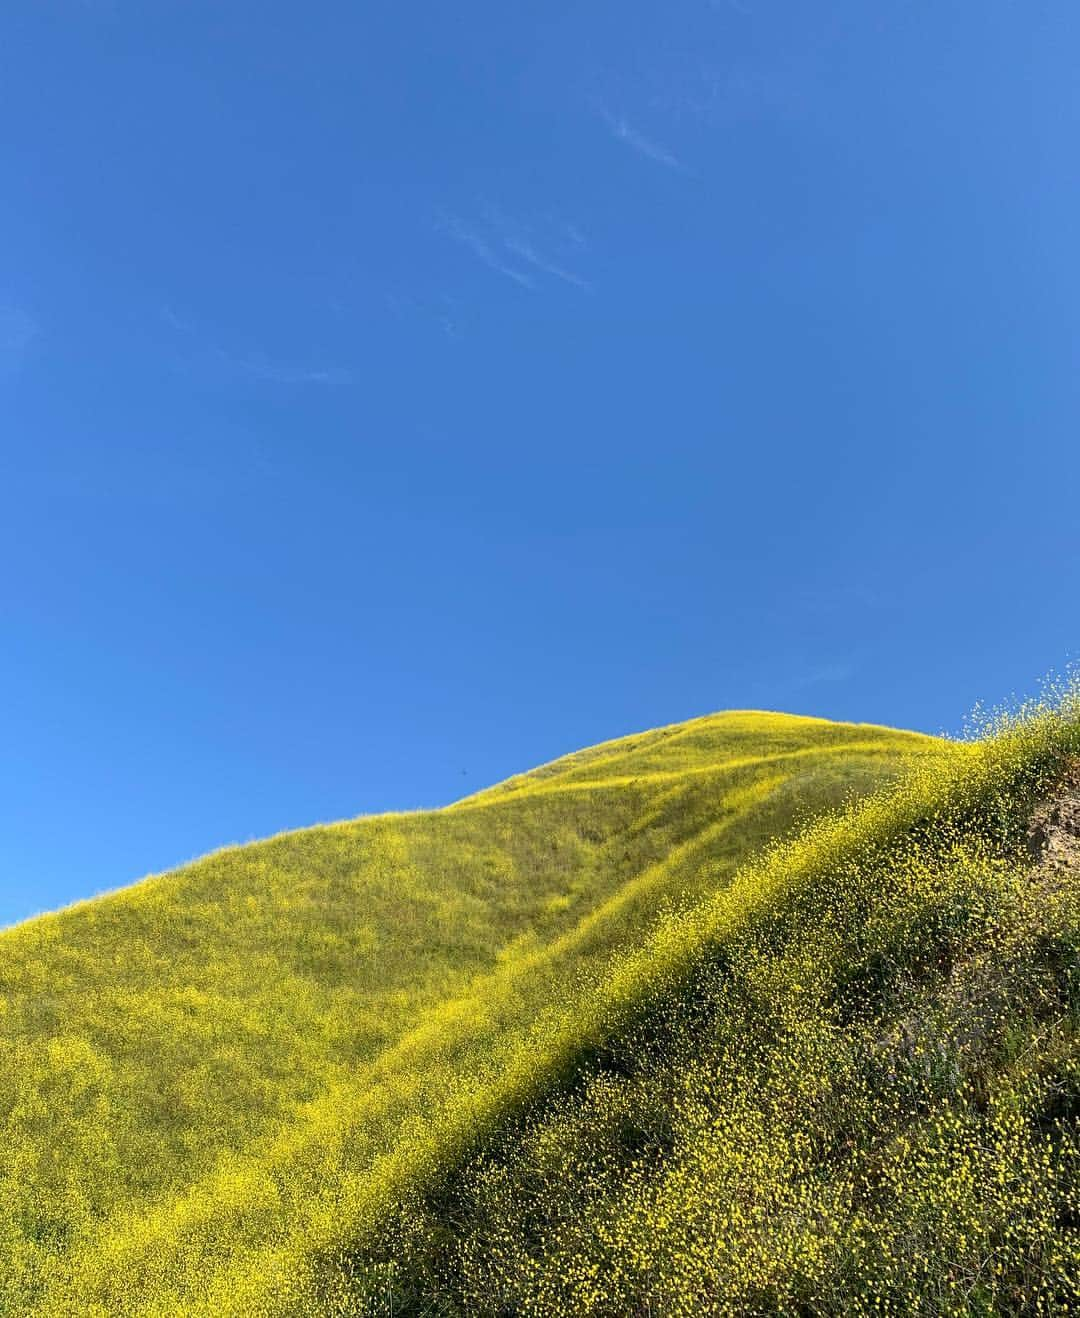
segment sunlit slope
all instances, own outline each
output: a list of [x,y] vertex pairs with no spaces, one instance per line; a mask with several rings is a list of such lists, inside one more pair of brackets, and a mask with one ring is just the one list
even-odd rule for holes
[[758,764],[764,759],[781,762],[791,757],[818,756],[825,750],[862,751],[872,754],[904,748],[918,750],[939,744],[923,735],[870,725],[854,725],[821,719],[758,711],[730,711],[599,744],[561,758],[481,792],[459,804],[488,803],[517,795],[624,785],[633,782],[661,783],[684,777],[731,770],[742,762]]
[[[145,1310],[206,1312],[271,1304],[318,1250],[378,1208],[388,1160],[400,1156],[405,1178],[423,1172],[402,1132],[472,1082],[481,1088],[519,1033],[570,979],[585,982],[614,953],[638,940],[661,908],[682,905],[724,885],[741,862],[773,836],[827,806],[890,778],[915,756],[950,753],[932,739],[884,729],[765,714],[723,714],[616,742],[564,760],[445,810],[359,819],[221,852],[180,870],[0,934],[0,1116],[7,1155],[0,1166],[0,1292],[11,1311]],[[234,1270],[271,1278],[269,1298],[243,1299]]]
[[1080,1310],[1080,697],[1074,688],[1057,706],[1037,709],[961,755],[923,759],[898,786],[823,820],[744,867],[732,883],[656,926],[582,1001],[577,1029],[603,1042],[571,1072],[551,1074],[530,1104],[511,1107],[423,1193],[400,1196],[394,1215],[337,1256],[346,1312],[371,1315],[661,1315],[676,1318],[729,1314],[1062,1314]]

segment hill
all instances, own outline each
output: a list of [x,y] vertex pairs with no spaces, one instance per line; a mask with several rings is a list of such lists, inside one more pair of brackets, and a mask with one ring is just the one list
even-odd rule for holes
[[581,1064],[510,1112],[336,1263],[353,1280],[345,1311],[375,1314],[695,1315],[706,1314],[1058,1314],[1075,1312],[1080,1304],[1080,710],[1075,693],[1055,708],[1028,711],[961,756],[924,759],[903,781],[773,847],[693,908],[667,918],[611,970],[577,1029],[599,1045]]
[[[611,978],[671,925],[724,891],[749,858],[820,813],[890,782],[915,762],[964,760],[968,751],[915,734],[763,713],[728,713],[616,741],[567,757],[442,810],[364,818],[231,848],[171,873],[6,930],[0,936],[0,1110],[6,1156],[0,1166],[0,1303],[12,1313],[235,1313],[335,1311],[381,1303],[385,1279],[377,1245],[400,1206],[460,1173],[480,1145],[519,1117],[524,1105],[567,1088],[616,1031]],[[641,963],[642,983],[662,983],[663,965]]]

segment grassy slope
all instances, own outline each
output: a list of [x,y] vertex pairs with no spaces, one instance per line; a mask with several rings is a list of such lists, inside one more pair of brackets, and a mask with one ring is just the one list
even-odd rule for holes
[[645,944],[618,964],[602,988],[605,1045],[586,1065],[492,1128],[487,1139],[462,1152],[435,1187],[408,1200],[351,1255],[352,1291],[341,1308],[360,1313],[593,1315],[1066,1313],[1080,1305],[1080,870],[1034,862],[1024,839],[1026,820],[1080,750],[1080,705],[1075,694],[1058,711],[1044,710],[962,755],[925,761],[898,787],[811,828],[744,869],[734,882],[659,926]]
[[930,739],[881,729],[762,714],[727,714],[615,742],[565,759],[441,811],[360,819],[222,852],[175,872],[0,934],[0,1116],[7,1155],[0,1170],[0,1295],[11,1311],[256,1312],[312,1302],[331,1304],[340,1252],[380,1221],[388,1199],[429,1180],[485,1127],[571,1060],[578,1046],[576,1004],[587,999],[609,958],[635,944],[661,907],[685,905],[724,886],[746,856],[802,818],[889,778],[914,755],[948,753]]

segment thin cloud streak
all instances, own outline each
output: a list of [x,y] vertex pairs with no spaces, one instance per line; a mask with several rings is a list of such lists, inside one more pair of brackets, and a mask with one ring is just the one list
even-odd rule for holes
[[202,365],[204,369],[211,363],[216,363],[233,373],[278,384],[327,384],[345,382],[351,379],[351,372],[341,367],[276,361],[257,353],[239,355],[229,351],[215,343],[199,343],[199,333],[195,324],[166,304],[161,309],[161,316],[167,325],[178,334],[196,341],[196,353],[185,362],[186,367]]
[[[533,239],[534,225],[527,225],[505,215],[494,207],[486,206],[479,224],[468,223],[456,217],[444,215],[440,217],[440,224],[455,240],[467,248],[488,267],[528,289],[535,290],[538,285],[534,276],[544,275],[561,281],[586,292],[591,292],[592,284],[538,247]],[[578,248],[585,243],[579,230],[560,225],[567,235],[559,241],[548,232],[549,240],[557,247],[567,245],[567,236]]]
[[219,360],[235,371],[263,380],[284,384],[329,383],[343,382],[349,379],[349,373],[341,368],[299,365],[271,361],[261,357],[235,357],[219,349],[216,354]]
[[176,313],[170,305],[166,304],[161,309],[161,316],[171,328],[190,335],[196,331],[193,323]]
[[518,238],[509,238],[504,240],[506,247],[521,259],[534,266],[539,270],[585,291],[591,291],[592,285],[586,280],[538,253],[528,241]]
[[522,286],[531,290],[535,288],[534,281],[528,274],[517,269],[505,262],[482,234],[454,216],[442,216],[440,225],[458,242],[473,252],[476,257],[491,269]]
[[845,661],[827,663],[815,668],[810,669],[794,678],[788,684],[788,690],[797,691],[824,684],[845,683],[855,677],[856,669],[853,663]]
[[648,159],[672,169],[682,171],[684,167],[681,161],[669,150],[661,144],[650,138],[632,125],[622,116],[615,114],[602,103],[599,108],[600,115],[614,137]]

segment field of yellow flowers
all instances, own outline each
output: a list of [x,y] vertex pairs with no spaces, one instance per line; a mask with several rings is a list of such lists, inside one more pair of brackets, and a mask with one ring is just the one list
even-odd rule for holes
[[1030,819],[1071,782],[1080,816],[1080,698],[1070,689],[964,743],[763,713],[718,715],[583,751],[439,811],[361,819],[246,846],[0,934],[0,1094],[5,1156],[0,1166],[0,1311],[14,1314],[573,1315],[1071,1313],[1080,1303],[1080,876],[1066,851],[1051,865],[1033,846]]
[[663,915],[686,910],[724,890],[747,859],[823,810],[894,779],[916,761],[959,755],[953,746],[913,734],[769,714],[721,714],[596,747],[441,810],[358,819],[222,851],[188,867],[0,932],[0,1312],[18,1314],[260,1314],[346,1311],[369,1305],[364,1242],[380,1242],[395,1211],[426,1194],[536,1096],[564,1089],[621,1019],[609,985]]
[[693,908],[668,917],[600,985],[592,1055],[571,1076],[513,1114],[465,1153],[438,1183],[406,1200],[346,1258],[354,1281],[346,1312],[377,1314],[693,1315],[712,1314],[1065,1314],[1080,1309],[1080,847],[1040,859],[1028,831],[1032,812],[1067,785],[1072,820],[1080,820],[1080,705],[1074,692],[1003,723],[961,755],[924,758],[901,783],[779,844]]

